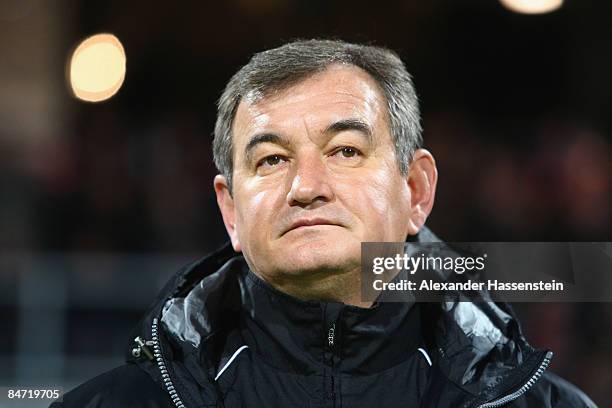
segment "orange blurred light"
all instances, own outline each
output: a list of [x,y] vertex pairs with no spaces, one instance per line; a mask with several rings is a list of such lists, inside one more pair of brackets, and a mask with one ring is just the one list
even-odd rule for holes
[[106,100],[113,96],[120,88],[124,82],[126,70],[126,57],[124,49],[118,38],[114,35],[105,33],[92,36],[87,38],[78,45],[72,55],[69,67],[69,80],[72,91],[76,97],[82,100],[92,102],[98,102]]
[[510,10],[518,13],[529,14],[541,14],[551,12],[561,7],[563,3],[563,0],[500,0],[501,4],[505,7]]

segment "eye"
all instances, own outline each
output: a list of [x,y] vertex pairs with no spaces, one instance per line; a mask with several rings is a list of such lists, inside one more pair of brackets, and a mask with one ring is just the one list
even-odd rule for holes
[[343,157],[347,158],[351,158],[359,155],[360,153],[357,149],[349,146],[344,146],[336,151],[334,154],[341,153]]
[[263,165],[270,167],[276,166],[285,160],[281,155],[270,155],[265,157],[257,163],[257,167],[259,167]]

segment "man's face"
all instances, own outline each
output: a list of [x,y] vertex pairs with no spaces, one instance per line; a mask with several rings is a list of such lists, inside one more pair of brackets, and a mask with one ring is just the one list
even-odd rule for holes
[[407,177],[400,174],[389,126],[385,100],[376,82],[364,71],[356,67],[333,65],[326,70],[280,92],[253,103],[244,97],[238,108],[233,127],[233,199],[228,196],[221,207],[235,250],[242,251],[250,266],[257,273],[274,280],[279,274],[298,275],[320,273],[340,273],[360,268],[361,241],[404,241],[410,231],[409,222],[411,194]]

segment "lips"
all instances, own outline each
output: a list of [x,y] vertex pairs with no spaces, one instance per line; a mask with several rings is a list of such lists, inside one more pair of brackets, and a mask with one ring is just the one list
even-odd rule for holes
[[338,226],[338,223],[324,218],[311,218],[309,219],[301,219],[297,220],[291,224],[289,228],[283,233],[283,235],[292,230],[302,227],[306,226],[327,225],[333,225]]

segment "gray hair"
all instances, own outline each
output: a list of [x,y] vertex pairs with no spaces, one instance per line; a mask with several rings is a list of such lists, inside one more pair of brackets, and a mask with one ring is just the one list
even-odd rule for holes
[[421,128],[418,101],[410,75],[397,54],[391,50],[377,46],[354,44],[336,40],[298,40],[276,48],[258,53],[230,79],[218,102],[217,119],[214,132],[213,151],[214,161],[220,173],[225,176],[231,193],[232,189],[233,158],[232,127],[238,106],[242,98],[248,97],[251,102],[259,100],[270,94],[287,88],[315,74],[323,71],[332,64],[348,64],[361,68],[375,79],[386,98],[390,131],[394,141],[396,154],[401,174],[406,175],[414,153],[422,144]]

